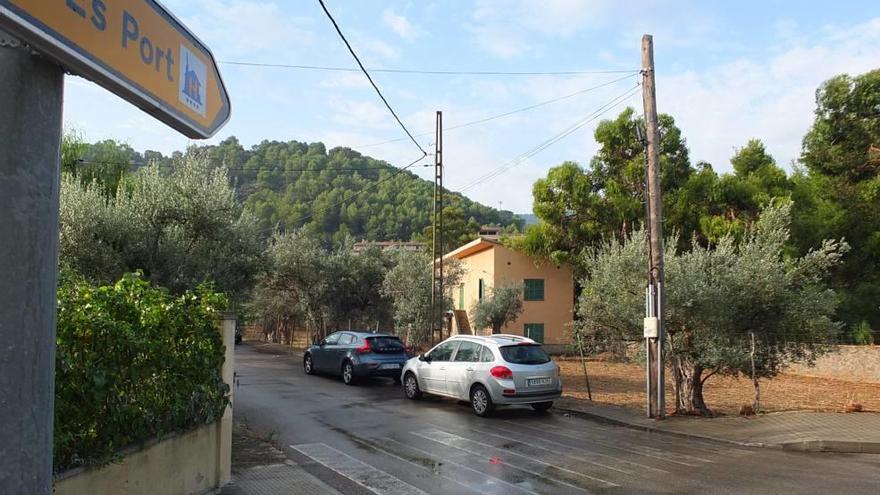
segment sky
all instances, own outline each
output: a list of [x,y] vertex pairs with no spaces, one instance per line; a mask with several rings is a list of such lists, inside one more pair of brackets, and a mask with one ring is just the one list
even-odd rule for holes
[[[441,110],[446,128],[505,113],[575,93],[572,97],[476,125],[444,132],[444,185],[487,205],[523,213],[531,212],[531,184],[566,159],[586,165],[598,149],[592,134],[601,118],[612,118],[628,105],[642,112],[641,92],[634,91],[640,62],[640,41],[645,32],[654,36],[658,112],[672,114],[687,141],[692,162],[707,161],[719,172],[730,171],[729,157],[752,137],[761,139],[779,164],[789,171],[799,155],[803,136],[812,123],[816,88],[827,78],[844,73],[855,75],[880,67],[880,11],[875,0],[830,2],[773,0],[728,2],[565,0],[382,1],[324,0],[367,69],[521,72],[591,72],[565,75],[442,75],[373,73],[374,80],[421,145],[431,153],[436,110]],[[73,75],[65,79],[64,126],[79,130],[89,142],[111,138],[128,143],[137,150],[181,151],[191,144],[214,143],[235,135],[246,148],[265,140],[322,141],[329,147],[346,146],[401,167],[422,154],[408,139],[377,145],[373,144],[406,137],[361,73],[244,66],[221,62],[357,67],[316,0],[163,0],[163,4],[208,45],[217,61],[232,102],[232,117],[225,127],[207,141],[192,141],[100,87]],[[578,123],[585,124],[535,155],[527,152]],[[409,170],[431,179],[430,157]],[[503,172],[489,179],[476,182],[500,167]]]

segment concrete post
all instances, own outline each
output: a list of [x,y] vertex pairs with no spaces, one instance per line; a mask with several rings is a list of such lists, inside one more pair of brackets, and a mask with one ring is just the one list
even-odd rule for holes
[[52,490],[52,456],[56,303],[59,229],[60,143],[62,124],[63,72],[59,66],[33,55],[14,38],[0,30],[0,449],[0,494],[49,494]]
[[224,313],[221,326],[223,343],[225,347],[225,358],[222,370],[223,381],[229,385],[230,389],[229,395],[230,403],[220,421],[219,435],[220,433],[218,465],[218,485],[222,486],[231,481],[232,422],[233,418],[234,383],[234,352],[236,323],[237,319],[235,313]]

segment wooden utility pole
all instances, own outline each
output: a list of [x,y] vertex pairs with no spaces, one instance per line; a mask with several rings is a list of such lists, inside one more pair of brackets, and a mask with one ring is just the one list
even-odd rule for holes
[[442,144],[442,112],[437,110],[436,115],[435,142],[434,193],[432,240],[432,284],[431,307],[431,341],[432,345],[443,339],[443,331],[442,318],[444,293],[443,288],[443,265],[442,261],[443,251],[443,187]]
[[664,336],[663,313],[664,302],[663,291],[664,277],[662,213],[662,201],[660,180],[659,145],[660,140],[656,105],[655,74],[652,36],[645,34],[642,39],[641,50],[643,85],[643,98],[646,133],[646,145],[647,179],[646,200],[648,213],[649,241],[649,262],[648,285],[646,297],[646,320],[645,331],[647,356],[648,416],[654,418],[661,419],[665,417],[665,387],[663,349]]

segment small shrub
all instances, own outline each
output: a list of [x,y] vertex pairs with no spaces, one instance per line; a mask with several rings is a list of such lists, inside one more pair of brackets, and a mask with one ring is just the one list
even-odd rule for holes
[[752,406],[753,405],[746,404],[741,406],[739,413],[742,416],[751,416],[755,415],[755,412]]
[[206,285],[176,297],[161,289],[153,287],[138,274],[126,274],[113,285],[95,287],[68,273],[63,273],[58,294],[54,446],[54,465],[56,472],[80,465],[108,462],[121,448],[171,432],[210,423],[221,416],[228,403],[228,387],[222,380],[220,368],[224,359],[224,349],[216,322],[219,311],[226,307],[225,297]]
[[865,320],[863,320],[852,327],[851,334],[851,339],[854,344],[859,345],[873,345],[874,343],[873,331],[869,323]]

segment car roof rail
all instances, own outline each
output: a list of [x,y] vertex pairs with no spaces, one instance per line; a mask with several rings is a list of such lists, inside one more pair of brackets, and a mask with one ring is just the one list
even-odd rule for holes
[[495,334],[490,337],[497,338],[501,338],[519,341],[532,340],[522,336],[511,334]]

